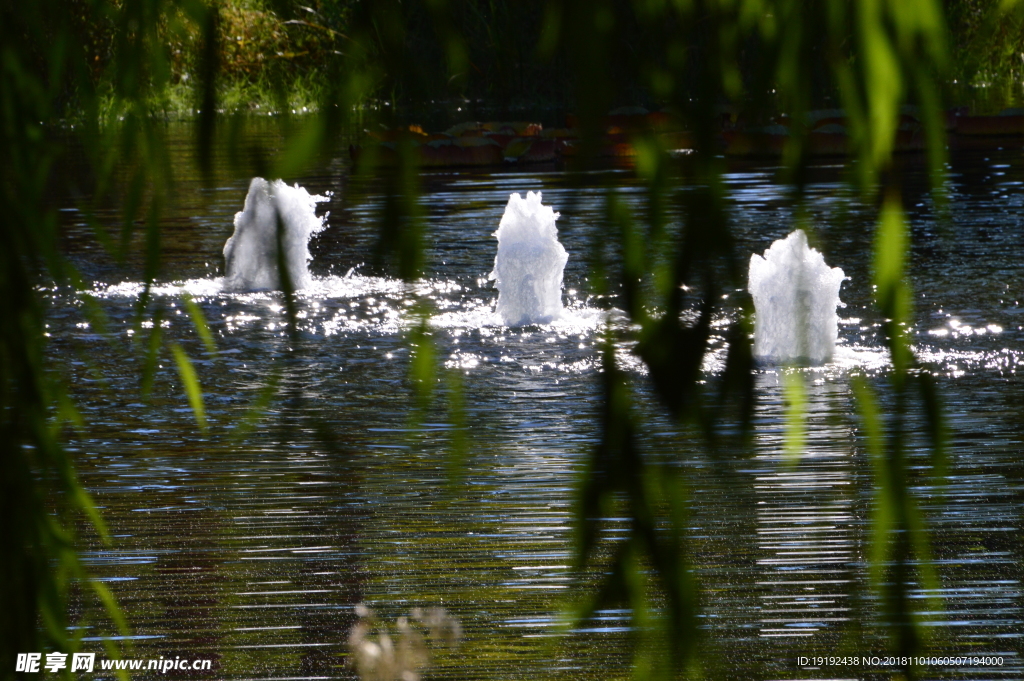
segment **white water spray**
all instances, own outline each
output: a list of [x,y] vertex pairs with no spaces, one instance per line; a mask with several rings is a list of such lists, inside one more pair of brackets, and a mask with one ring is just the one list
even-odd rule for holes
[[511,195],[498,229],[494,234],[499,243],[493,271],[489,275],[489,279],[495,280],[499,295],[496,311],[506,326],[553,322],[563,315],[561,296],[563,270],[569,256],[558,240],[555,222],[559,216],[551,207],[542,205],[540,192],[528,192],[525,200],[517,192]]
[[757,358],[776,363],[805,362],[818,365],[831,361],[838,335],[838,318],[836,308],[842,305],[838,291],[846,278],[842,268],[829,268],[820,252],[808,246],[806,236],[802,230],[796,230],[784,239],[776,240],[762,257],[756,253],[751,256],[748,278],[748,289],[753,298],[755,307],[755,330],[754,353]]
[[[269,182],[256,176],[251,182],[242,211],[235,214],[233,235],[226,242],[223,250],[226,268],[224,288],[231,291],[276,290],[282,287],[279,269],[279,243],[283,250],[283,261],[290,277],[292,286],[296,290],[308,287],[312,282],[307,266],[311,258],[308,248],[308,240],[326,227],[326,216],[316,216],[316,204],[330,200],[328,196],[312,195],[299,185],[289,186],[280,180]],[[282,229],[278,235],[278,220]]]

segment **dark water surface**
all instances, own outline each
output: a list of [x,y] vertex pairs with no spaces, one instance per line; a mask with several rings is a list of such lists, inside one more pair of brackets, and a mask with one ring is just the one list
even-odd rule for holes
[[[118,265],[92,245],[88,228],[69,200],[64,207],[69,255],[91,281],[111,323],[112,343],[86,324],[78,295],[53,292],[50,351],[70,381],[89,427],[72,440],[83,482],[101,508],[113,541],[89,543],[85,562],[116,596],[131,626],[135,658],[213,658],[216,678],[354,678],[344,659],[356,603],[366,603],[391,622],[414,608],[441,605],[460,620],[466,636],[459,651],[437,650],[430,678],[618,678],[628,676],[628,612],[611,610],[580,630],[563,631],[559,615],[574,602],[571,567],[574,488],[583,457],[596,440],[598,332],[609,303],[589,298],[586,255],[600,234],[605,187],[613,186],[627,204],[640,206],[642,191],[631,170],[611,168],[589,175],[581,190],[557,167],[426,173],[422,177],[430,276],[411,290],[369,269],[382,197],[375,183],[352,181],[343,151],[309,177],[292,178],[313,193],[331,192],[329,228],[312,242],[314,288],[299,295],[299,341],[290,339],[278,294],[221,294],[222,249],[251,177],[218,165],[212,189],[184,173],[163,226],[164,261],[154,300],[165,308],[165,333],[193,356],[205,393],[210,431],[198,432],[169,352],[162,354],[151,401],[142,401],[138,388],[141,348],[132,349],[134,308],[140,289],[139,262]],[[884,376],[885,359],[870,303],[871,210],[848,202],[839,167],[821,166],[810,188],[813,242],[851,278],[843,285],[839,352],[833,365],[808,373],[808,439],[798,463],[784,462],[781,381],[773,370],[758,375],[757,427],[753,452],[712,458],[687,442],[646,400],[644,448],[685,468],[690,499],[692,556],[702,588],[705,657],[712,678],[882,678],[882,666],[798,668],[798,655],[882,655],[885,649],[866,572],[872,473],[857,428],[850,376]],[[933,655],[1001,655],[1002,667],[930,666],[926,678],[1022,679],[1022,550],[1024,355],[1024,158],[1019,151],[955,156],[949,172],[949,217],[938,218],[915,170],[910,175],[916,350],[938,378],[951,428],[948,476],[942,490],[929,486],[924,449],[913,449],[914,492],[931,523],[941,594],[915,593]],[[497,245],[492,237],[511,191],[543,190],[545,203],[562,212],[559,237],[571,256],[564,280],[572,322],[510,330],[494,323],[495,292],[486,280]],[[727,177],[740,253],[760,252],[794,228],[791,205],[771,166],[732,167]],[[408,378],[410,310],[417,295],[434,302],[434,340],[445,366],[430,406],[418,408]],[[185,290],[199,302],[217,339],[218,357],[205,355],[180,298]],[[112,632],[99,607],[84,612],[85,649],[102,653],[100,638]],[[281,389],[251,432],[237,436],[270,381]],[[189,168],[190,137],[172,127],[176,164]],[[457,376],[466,418],[448,408]],[[468,452],[453,479],[451,453],[460,440]],[[642,367],[626,357],[642,396],[647,393]],[[252,138],[273,140],[272,129],[252,129]]]

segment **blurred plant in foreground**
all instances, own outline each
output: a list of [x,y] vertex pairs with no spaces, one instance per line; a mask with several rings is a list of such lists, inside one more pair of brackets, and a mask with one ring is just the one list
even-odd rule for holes
[[421,671],[431,667],[431,645],[440,645],[451,650],[459,646],[462,636],[460,621],[439,606],[425,609],[414,608],[408,617],[399,617],[396,621],[394,631],[384,622],[378,619],[373,611],[362,603],[354,608],[360,619],[351,629],[348,642],[350,651],[349,664],[354,667],[362,681],[420,681]]

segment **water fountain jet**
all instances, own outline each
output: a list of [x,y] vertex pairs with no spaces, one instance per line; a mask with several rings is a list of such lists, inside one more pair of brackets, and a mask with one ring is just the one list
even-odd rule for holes
[[[322,218],[316,215],[316,204],[330,200],[328,196],[312,195],[299,185],[289,186],[281,180],[270,182],[258,176],[251,181],[243,210],[236,214],[234,220],[234,232],[224,245],[225,269],[224,289],[231,291],[276,290],[282,287],[278,261],[283,261],[290,277],[292,289],[307,288],[313,281],[307,267],[311,257],[308,248],[309,239],[326,227],[326,213]],[[279,243],[284,256],[279,257]]]
[[497,231],[492,235],[498,238],[498,247],[493,270],[487,278],[494,280],[499,293],[496,311],[506,326],[553,322],[563,315],[561,296],[563,270],[569,256],[558,240],[555,222],[560,215],[550,207],[542,204],[540,192],[529,192],[524,200],[518,192],[511,194]]
[[776,240],[763,256],[751,254],[747,286],[755,304],[755,327],[754,356],[763,361],[782,364],[789,363],[820,365],[832,360],[838,335],[838,316],[835,308],[843,305],[839,299],[839,289],[846,278],[842,269],[829,267],[820,252],[808,246],[806,235],[802,230],[796,230],[784,239]]

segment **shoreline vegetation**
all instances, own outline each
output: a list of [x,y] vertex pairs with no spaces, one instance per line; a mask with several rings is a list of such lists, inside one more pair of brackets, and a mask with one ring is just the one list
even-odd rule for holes
[[[403,68],[410,76],[398,83],[383,74],[365,90],[374,91],[372,99],[353,103],[355,107],[381,111],[411,106],[414,110],[449,109],[456,113],[470,105],[487,101],[499,109],[563,107],[565,67],[557,57],[542,64],[537,59],[537,44],[544,22],[544,3],[467,3],[458,13],[459,30],[469,37],[463,72],[451,74],[451,59],[459,56],[442,54],[444,36],[439,36],[426,2],[401,4],[393,24],[377,14],[368,22],[356,13],[375,14],[357,0],[314,0],[308,3],[268,0],[222,0],[211,3],[212,12],[183,3],[159,19],[154,43],[164,48],[150,67],[150,86],[146,105],[151,115],[187,119],[198,117],[209,94],[202,73],[216,72],[214,89],[217,114],[272,115],[318,112],[349,62],[378,58],[379,44],[398,42],[386,32],[400,28],[407,61]],[[119,97],[115,76],[124,46],[117,43],[118,28],[112,16],[96,21],[87,0],[75,0],[78,32],[91,66],[91,79],[106,114]],[[347,34],[353,23],[370,24],[372,33],[355,38]],[[206,15],[213,24],[213,44],[203,39],[209,27],[195,18]],[[75,117],[77,101],[73,95],[64,103],[68,117]]]
[[[151,116],[188,120],[200,116],[207,86],[200,75],[212,62],[216,64],[215,100],[217,114],[296,115],[319,112],[339,64],[349,58],[353,40],[347,32],[361,3],[354,0],[313,0],[305,4],[276,0],[220,0],[213,3],[214,45],[203,42],[203,28],[188,16],[189,3],[183,3],[158,21],[156,43],[165,47],[149,77],[155,81],[146,104]],[[474,112],[495,120],[513,120],[515,113],[557,112],[560,117],[574,108],[572,75],[566,65],[572,56],[545,44],[551,21],[542,2],[469,3],[453,13],[456,26],[434,26],[421,3],[407,3],[401,11],[407,57],[414,60],[403,82],[381,83],[374,98],[352,104],[358,110],[392,112],[388,117],[406,124],[442,121],[443,127],[472,119]],[[975,115],[989,115],[1024,105],[1024,14],[999,14],[1000,3],[993,0],[946,0],[951,62],[945,102]],[[115,112],[118,86],[112,81],[113,65],[122,50],[114,17],[94,18],[86,0],[74,0],[72,8],[104,114]],[[657,112],[664,104],[650,89],[626,81],[630,57],[623,56],[622,75],[614,62],[608,71],[621,98],[609,108],[638,107]],[[466,36],[462,55],[443,55],[438,48],[440,28]],[[618,25],[625,56],[642,50],[640,29],[634,25]],[[812,109],[835,109],[838,94],[819,87]],[[73,94],[65,100],[65,117],[75,118],[77,101]],[[452,74],[451,66],[460,60],[465,68]],[[722,104],[744,109],[743,100]],[[784,107],[774,105],[770,110],[784,114]]]

